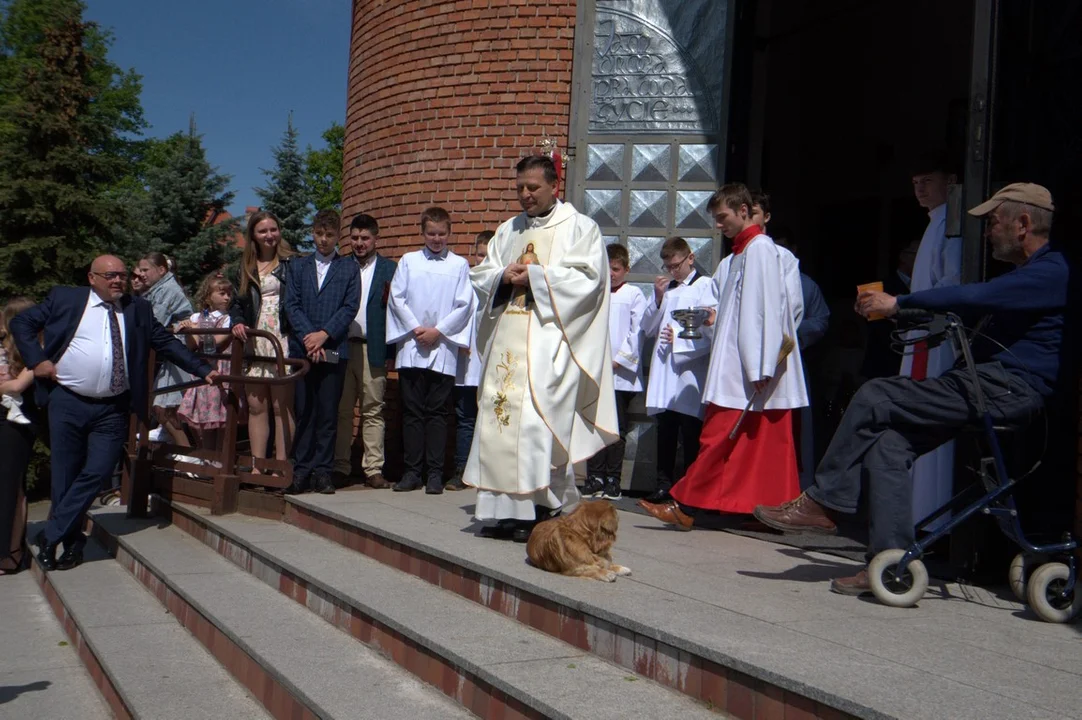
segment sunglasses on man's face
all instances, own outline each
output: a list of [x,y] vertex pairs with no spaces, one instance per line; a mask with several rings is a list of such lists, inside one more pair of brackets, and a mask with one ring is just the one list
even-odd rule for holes
[[107,281],[111,281],[119,279],[122,280],[127,280],[129,276],[128,272],[116,271],[112,271],[108,272],[92,272],[91,274],[101,277]]

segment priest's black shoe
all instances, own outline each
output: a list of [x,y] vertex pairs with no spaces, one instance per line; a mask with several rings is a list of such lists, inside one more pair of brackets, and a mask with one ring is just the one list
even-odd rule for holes
[[306,476],[295,476],[293,481],[289,487],[284,492],[289,495],[297,495],[305,493],[309,491],[309,478]]
[[438,475],[431,475],[428,479],[425,489],[426,494],[436,495],[444,493],[444,488],[442,478]]
[[392,490],[396,492],[407,492],[416,490],[421,488],[423,485],[421,478],[416,475],[406,475],[392,487]]
[[511,520],[500,520],[494,525],[485,525],[480,529],[479,534],[481,537],[495,539],[511,539],[515,530],[517,525],[517,521]]
[[670,490],[670,486],[666,485],[659,485],[656,490],[645,498],[645,501],[654,504],[662,504],[671,500]]
[[57,569],[57,562],[56,558],[57,544],[50,544],[46,543],[45,530],[40,530],[35,537],[35,543],[39,549],[37,560],[40,566],[47,571],[52,571]]
[[512,534],[512,540],[517,543],[527,543],[534,528],[537,522],[521,521],[515,527]]
[[314,476],[312,484],[312,491],[321,494],[335,494],[335,486],[329,475],[320,473]]

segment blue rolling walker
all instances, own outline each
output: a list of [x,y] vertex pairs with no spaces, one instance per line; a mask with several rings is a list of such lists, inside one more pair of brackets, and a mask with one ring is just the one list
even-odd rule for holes
[[[934,314],[921,310],[900,310],[895,318],[907,322],[910,329],[924,330],[926,334],[899,342],[907,346],[924,341],[932,348],[950,339],[960,352],[975,389],[975,401],[986,446],[978,471],[984,490],[983,495],[960,510],[942,525],[906,549],[892,549],[878,553],[868,565],[869,581],[875,597],[885,605],[896,607],[912,607],[924,596],[929,584],[929,575],[921,559],[926,549],[976,513],[995,517],[1002,532],[1023,550],[1011,562],[1009,574],[1010,587],[1020,601],[1027,603],[1037,616],[1046,622],[1063,623],[1074,619],[1082,610],[1082,594],[1075,590],[1077,571],[1074,552],[1079,545],[1069,532],[1064,534],[1060,543],[1037,545],[1028,540],[1021,526],[1012,493],[1018,481],[1008,476],[998,436],[1008,428],[995,427],[980,385],[966,329],[956,314]],[[954,507],[962,493],[918,523],[915,528],[919,533]]]

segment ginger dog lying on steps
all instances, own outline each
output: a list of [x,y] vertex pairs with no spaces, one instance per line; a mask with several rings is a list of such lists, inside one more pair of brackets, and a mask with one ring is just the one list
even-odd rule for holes
[[618,514],[612,505],[604,501],[582,502],[570,515],[541,522],[533,530],[527,543],[527,555],[533,565],[545,570],[570,576],[590,578],[613,583],[618,575],[631,575],[631,569],[612,563],[611,549],[615,541],[618,528]]

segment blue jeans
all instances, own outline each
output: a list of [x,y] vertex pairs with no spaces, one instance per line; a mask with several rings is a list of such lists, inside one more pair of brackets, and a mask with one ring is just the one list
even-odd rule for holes
[[462,468],[466,465],[472,444],[478,410],[477,397],[478,388],[474,386],[455,386],[454,391],[456,422],[456,445],[455,458],[456,470]]

